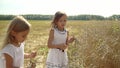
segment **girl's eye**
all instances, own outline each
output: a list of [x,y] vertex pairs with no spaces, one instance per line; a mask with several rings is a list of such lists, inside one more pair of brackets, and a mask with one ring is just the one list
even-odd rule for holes
[[26,36],[21,36],[24,38]]
[[24,38],[27,36],[24,36],[26,35],[22,36]]
[[66,20],[63,21],[66,22]]

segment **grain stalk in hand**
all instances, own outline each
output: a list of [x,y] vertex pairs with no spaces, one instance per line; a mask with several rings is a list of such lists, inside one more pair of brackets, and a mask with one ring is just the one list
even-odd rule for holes
[[[28,67],[26,68],[36,68],[37,59],[33,58],[30,58]],[[33,50],[37,50],[34,52],[39,52],[37,51],[41,48],[39,47],[38,47]]]

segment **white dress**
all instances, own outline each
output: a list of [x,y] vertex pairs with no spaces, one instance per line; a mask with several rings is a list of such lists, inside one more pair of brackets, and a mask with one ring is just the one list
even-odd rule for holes
[[[13,66],[16,67],[22,68],[24,63],[24,47],[23,43],[19,46],[21,47],[17,47],[12,44],[9,44],[4,47],[1,51],[1,55],[2,57],[0,59],[2,59],[2,61],[4,61],[3,63],[1,61],[2,65],[4,62],[5,64],[5,60],[4,58],[3,60],[3,56],[4,54],[2,53],[5,53],[11,56],[13,60]],[[0,63],[0,65],[1,65],[1,64]]]
[[[62,50],[54,48],[50,48],[52,49],[49,49],[49,51],[46,63],[46,68],[67,68],[68,64],[68,60],[67,53],[64,49],[64,53]],[[67,31],[66,30],[64,31],[59,31],[58,29],[54,28],[54,39],[52,43],[52,44],[56,45],[59,44],[66,43],[67,35]]]

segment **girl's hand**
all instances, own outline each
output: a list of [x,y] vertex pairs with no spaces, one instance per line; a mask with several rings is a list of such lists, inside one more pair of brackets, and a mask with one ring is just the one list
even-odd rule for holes
[[65,44],[61,44],[60,47],[61,50],[65,50],[68,46]]
[[72,36],[68,38],[68,43],[72,43],[75,39],[75,38],[76,37]]
[[31,51],[30,58],[34,58],[35,57],[37,52],[33,51],[32,53]]

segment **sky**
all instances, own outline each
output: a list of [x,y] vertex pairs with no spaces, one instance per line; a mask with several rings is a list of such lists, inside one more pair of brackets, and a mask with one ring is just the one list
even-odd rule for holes
[[111,16],[115,14],[120,14],[120,1],[118,0],[0,0],[0,14],[10,14],[14,15],[27,14],[37,14],[50,15],[54,15],[55,13],[55,12],[59,11],[63,11],[68,15],[81,15],[85,14],[96,15],[100,15],[106,17]]

